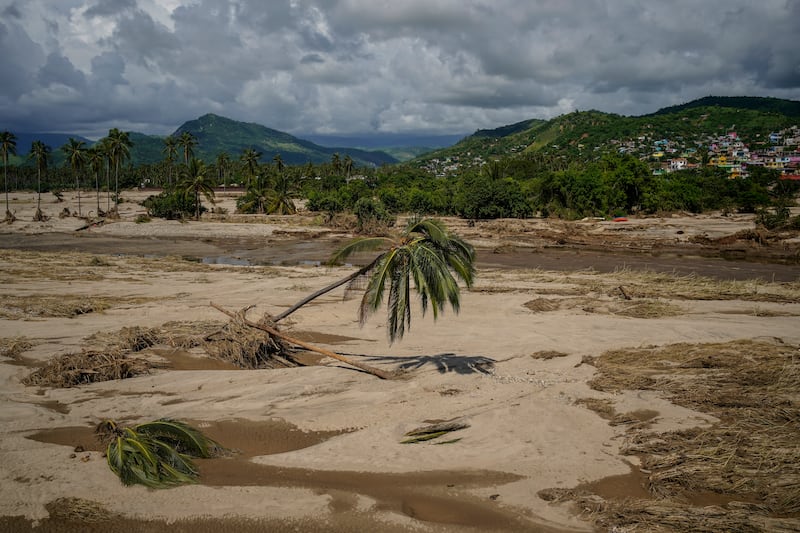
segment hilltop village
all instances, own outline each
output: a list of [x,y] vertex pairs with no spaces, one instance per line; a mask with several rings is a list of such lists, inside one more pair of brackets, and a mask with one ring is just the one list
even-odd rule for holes
[[740,138],[736,131],[731,131],[724,135],[707,137],[701,141],[694,141],[695,146],[690,146],[681,139],[663,139],[652,141],[646,137],[640,137],[635,141],[620,143],[619,153],[632,153],[652,163],[656,175],[697,167],[706,164],[726,169],[731,178],[747,177],[749,169],[756,167],[763,167],[777,170],[788,178],[800,179],[798,167],[800,163],[800,127],[793,126],[784,130],[770,133],[766,136],[768,141],[759,142],[760,148],[751,150],[751,145]]
[[[781,130],[758,135],[753,139],[745,139],[738,134],[734,127],[722,135],[705,135],[690,139],[683,136],[663,137],[644,134],[627,140],[611,139],[595,146],[587,145],[579,141],[570,143],[570,148],[577,151],[578,157],[587,153],[615,153],[632,155],[649,164],[654,175],[662,175],[677,171],[691,169],[709,165],[726,169],[731,178],[746,178],[753,167],[762,167],[776,170],[782,174],[784,179],[800,179],[800,126],[795,125]],[[483,166],[492,156],[469,151],[464,154],[435,158],[426,161],[423,168],[440,177],[454,174],[463,169]],[[509,148],[510,154],[521,154],[530,148],[526,145],[516,145]],[[548,145],[543,152],[550,154],[564,154],[559,145]]]

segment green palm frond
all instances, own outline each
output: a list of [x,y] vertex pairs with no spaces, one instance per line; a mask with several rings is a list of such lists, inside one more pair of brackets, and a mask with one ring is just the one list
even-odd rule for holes
[[374,251],[394,242],[390,239],[385,237],[364,237],[358,238],[351,241],[338,250],[329,258],[328,263],[332,265],[342,263],[352,255],[359,252],[370,251]]
[[391,273],[389,296],[387,303],[388,309],[388,318],[387,323],[390,342],[403,337],[407,327],[410,328],[411,322],[410,291],[410,261],[407,253],[398,254],[399,261],[397,261],[395,269]]
[[127,428],[121,428],[113,421],[105,421],[98,425],[96,432],[102,438],[109,440],[106,452],[108,465],[125,485],[140,484],[153,488],[163,488],[197,481],[198,471],[191,458],[206,458],[220,455],[225,451],[219,444],[205,436],[198,430],[182,422],[168,419],[161,419]]
[[156,438],[162,439],[183,453],[188,453],[194,457],[208,458],[219,454],[221,447],[214,441],[205,436],[198,430],[189,425],[179,421],[168,419],[161,419],[141,424],[134,427],[135,431]]
[[[412,283],[420,299],[423,315],[430,304],[435,320],[448,304],[457,313],[460,309],[460,295],[459,280],[471,288],[475,275],[475,252],[473,247],[462,239],[449,233],[443,223],[437,220],[414,217],[408,223],[404,231],[394,239],[385,237],[367,237],[354,239],[332,255],[328,263],[342,263],[354,253],[386,249],[371,262],[343,280],[333,283],[309,296],[276,317],[276,321],[284,318],[310,301],[342,285],[347,285],[346,293],[354,288],[364,286],[365,290],[359,306],[359,321],[363,325],[370,314],[378,310],[386,301],[388,330],[390,342],[402,338],[411,323],[410,291]],[[389,296],[384,299],[387,290]]]

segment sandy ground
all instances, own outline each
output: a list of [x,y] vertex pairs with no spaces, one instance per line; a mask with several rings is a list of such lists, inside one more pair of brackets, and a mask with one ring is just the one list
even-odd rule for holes
[[[389,345],[382,315],[358,327],[356,299],[343,300],[341,292],[332,293],[294,314],[283,328],[382,369],[407,371],[402,379],[384,381],[326,358],[317,366],[277,370],[161,369],[140,377],[63,389],[24,386],[21,382],[35,363],[86,347],[88,336],[131,326],[156,327],[172,321],[226,321],[208,302],[234,310],[256,304],[248,316],[278,312],[307,294],[353,271],[348,267],[206,265],[170,258],[85,254],[76,243],[76,253],[0,250],[0,272],[7,309],[9,298],[108,297],[113,303],[104,311],[68,318],[2,314],[0,339],[25,338],[33,345],[17,360],[0,358],[0,517],[25,517],[13,527],[26,527],[48,517],[47,505],[61,498],[82,498],[131,519],[259,519],[307,530],[461,531],[472,525],[476,530],[591,531],[569,503],[551,504],[536,494],[546,488],[567,488],[630,472],[633,458],[619,455],[626,428],[613,425],[576,401],[585,398],[609,399],[618,412],[655,411],[652,428],[662,430],[708,425],[714,418],[674,405],[656,393],[643,391],[599,392],[588,387],[596,368],[581,361],[613,349],[658,345],[780,338],[785,343],[800,344],[798,282],[741,281],[725,286],[744,295],[761,294],[764,298],[671,297],[669,289],[647,301],[675,311],[652,319],[623,313],[626,303],[617,287],[653,287],[660,281],[625,272],[607,274],[482,266],[473,290],[463,292],[461,314],[446,313],[436,322],[415,310],[412,329],[402,341]],[[80,429],[107,418],[133,423],[161,417],[189,420],[213,430],[221,444],[242,449],[245,441],[263,441],[225,477],[226,458],[208,467],[210,482],[161,491],[122,486],[91,443],[77,442]],[[144,209],[128,200],[120,205],[123,220],[86,230],[96,235],[151,238],[168,251],[173,239],[309,239],[332,232],[312,216],[224,221],[135,223]],[[753,227],[751,217],[643,219],[624,229],[626,239],[635,233],[641,242],[673,242],[701,234],[713,239]],[[32,222],[33,194],[13,194],[17,223],[0,228],[0,233],[26,234],[55,233],[72,240],[84,220],[57,215],[66,206],[76,209],[73,196],[61,204],[43,196],[47,222]],[[528,231],[547,223],[533,220],[525,232],[508,228],[517,222],[455,223],[455,230],[482,248],[540,246]],[[463,418],[470,427],[451,434],[458,442],[401,444],[406,432],[429,422]],[[601,234],[614,241],[623,226],[607,221],[585,221],[568,228],[555,224],[547,230],[567,235]],[[61,445],[29,439],[33,433],[54,428],[75,428]],[[270,449],[269,439],[287,440],[286,449]],[[782,243],[788,254],[796,253],[797,239]],[[533,355],[552,350],[563,356],[546,359]],[[233,197],[222,197],[222,205],[233,213]],[[235,422],[251,431],[235,435]],[[123,194],[134,201],[146,193]]]

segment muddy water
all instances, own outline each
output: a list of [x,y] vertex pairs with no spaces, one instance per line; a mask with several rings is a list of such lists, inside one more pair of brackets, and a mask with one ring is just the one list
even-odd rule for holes
[[[492,500],[479,498],[466,493],[464,489],[500,485],[521,479],[513,474],[488,471],[441,471],[392,474],[338,471],[322,471],[255,464],[249,460],[253,457],[280,453],[312,446],[347,431],[305,432],[286,422],[279,420],[256,422],[244,420],[228,420],[211,422],[190,422],[206,434],[234,452],[231,457],[197,460],[202,483],[209,486],[277,486],[306,488],[331,497],[330,507],[335,516],[357,513],[357,493],[376,500],[376,509],[405,514],[420,521],[447,526],[469,526],[484,531],[552,531],[533,524],[518,514],[503,508]],[[67,427],[44,430],[27,437],[36,441],[98,451],[102,448],[95,438],[91,427]]]
[[[343,238],[293,239],[265,240],[261,239],[169,238],[123,238],[89,234],[64,234],[52,233],[38,235],[0,234],[0,248],[47,251],[75,251],[91,253],[148,256],[180,256],[201,262],[243,265],[291,265],[324,263],[333,251],[345,242]],[[795,281],[800,277],[797,264],[763,263],[740,260],[727,260],[721,257],[699,257],[655,250],[650,253],[636,252],[628,253],[553,247],[547,248],[502,250],[498,253],[488,249],[477,249],[477,265],[504,268],[537,268],[560,271],[591,269],[601,272],[610,272],[622,268],[676,273],[682,275],[694,274],[711,278],[737,280],[758,278],[768,281]],[[367,260],[366,256],[354,258],[356,264]]]

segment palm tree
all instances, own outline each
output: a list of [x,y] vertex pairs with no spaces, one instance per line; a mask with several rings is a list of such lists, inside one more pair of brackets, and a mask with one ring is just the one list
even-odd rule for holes
[[184,162],[188,167],[190,160],[194,154],[193,147],[197,145],[198,143],[197,139],[193,135],[193,134],[187,131],[183,131],[181,135],[177,142],[178,146],[182,148],[184,155]]
[[37,171],[37,210],[35,216],[35,220],[42,220],[43,215],[40,208],[41,198],[41,181],[42,173],[47,171],[48,157],[52,149],[41,141],[37,140],[32,142],[31,149],[28,158],[35,160]]
[[125,160],[130,158],[130,148],[133,144],[130,139],[128,132],[123,132],[116,128],[114,128],[109,131],[108,137],[109,141],[108,145],[110,153],[115,169],[115,208],[119,203],[119,174],[120,166]]
[[97,427],[95,432],[103,442],[107,443],[106,454],[109,467],[125,485],[141,484],[151,488],[164,488],[177,485],[196,482],[199,472],[192,459],[197,458],[208,458],[221,455],[226,452],[219,444],[204,435],[198,430],[182,422],[168,419],[160,419],[155,421],[139,424],[132,427],[121,427],[113,420],[102,421]]
[[12,220],[13,218],[9,207],[8,184],[8,159],[9,155],[16,155],[16,136],[9,131],[3,131],[0,135],[0,153],[1,151],[4,167],[4,184],[5,192],[6,214],[6,220]]
[[351,156],[348,154],[344,157],[343,164],[344,170],[346,174],[348,181],[351,175],[354,166],[354,162]]
[[240,196],[237,202],[237,212],[242,213],[252,213],[263,214],[268,212],[268,207],[271,201],[272,191],[265,186],[254,184],[248,188],[244,195]]
[[77,140],[73,138],[69,138],[67,143],[60,148],[67,155],[67,161],[71,168],[75,178],[78,207],[78,215],[81,216],[81,211],[79,173],[85,166],[87,156],[85,142]]
[[245,167],[248,177],[247,187],[253,186],[257,174],[259,162],[262,154],[251,147],[245,149],[240,157],[241,162]]
[[110,171],[113,164],[113,159],[110,146],[111,142],[109,137],[104,137],[98,141],[98,143],[94,146],[99,150],[103,157],[105,162],[106,186],[107,192],[107,207],[106,212],[110,211]]
[[276,176],[273,187],[268,196],[268,201],[266,211],[269,214],[288,215],[295,214],[297,210],[292,198],[297,188],[290,176],[285,173],[281,173]]
[[168,184],[172,185],[172,172],[175,160],[177,156],[178,139],[171,135],[164,138],[164,147],[162,152],[165,156],[168,166]]
[[213,203],[214,199],[214,190],[212,185],[207,176],[207,167],[203,161],[193,158],[188,165],[181,169],[181,181],[180,186],[184,193],[193,195],[195,203],[195,217],[198,221],[200,217],[201,205],[200,196],[201,194],[209,201]]
[[331,167],[334,175],[341,175],[342,166],[341,159],[339,153],[333,153],[331,160]]
[[450,234],[442,223],[436,220],[415,218],[411,219],[402,233],[395,238],[383,237],[356,239],[336,252],[330,262],[341,262],[357,252],[377,250],[388,245],[374,260],[351,275],[324,288],[302,300],[286,311],[275,317],[274,321],[278,322],[312,300],[340,286],[347,284],[351,286],[366,277],[366,287],[359,309],[359,319],[362,326],[369,315],[380,307],[387,289],[388,330],[390,342],[402,338],[411,321],[410,290],[412,282],[420,298],[423,314],[430,302],[435,320],[448,302],[456,313],[460,307],[460,292],[456,277],[471,287],[475,272],[474,263],[475,255],[473,247],[460,238]]
[[280,152],[273,157],[273,162],[275,163],[277,172],[279,174],[283,174],[283,173],[285,169],[285,164],[282,159]]
[[100,205],[100,198],[99,175],[105,163],[105,157],[100,142],[86,151],[86,158],[87,162],[94,173],[96,190],[97,210],[98,217],[101,212]]
[[218,154],[216,159],[216,163],[218,174],[218,182],[222,181],[223,187],[223,191],[226,191],[227,181],[227,176],[228,166],[230,162],[230,157],[227,152],[223,151]]

